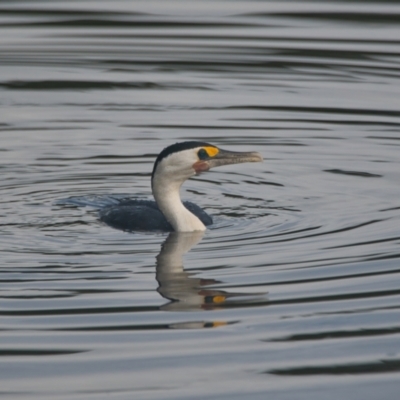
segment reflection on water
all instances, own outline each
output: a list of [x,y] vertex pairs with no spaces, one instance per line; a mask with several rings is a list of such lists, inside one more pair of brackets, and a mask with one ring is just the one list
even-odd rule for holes
[[[252,303],[265,304],[266,301],[258,294],[235,293],[219,290],[208,289],[207,286],[222,283],[218,280],[193,277],[195,274],[184,271],[183,256],[187,252],[200,241],[205,232],[171,232],[162,246],[160,253],[157,257],[156,276],[159,286],[157,290],[162,296],[171,301],[160,307],[165,311],[175,311],[194,310],[198,309],[209,310],[220,308],[224,306],[241,306]],[[212,326],[220,326],[223,322],[214,322]],[[241,301],[235,302],[235,298]]]
[[[399,190],[400,6],[398,2],[213,1],[193,2],[157,1],[50,1],[0,1],[1,196],[0,235],[0,396],[5,398],[34,400],[48,398],[83,399],[244,399],[311,400],[399,398],[400,211]],[[215,221],[203,237],[119,232],[98,221],[97,207],[123,197],[151,198],[150,173],[154,159],[161,148],[184,140],[203,140],[234,151],[258,150],[265,158],[264,164],[219,169],[184,183],[183,200],[196,201]],[[75,195],[75,205],[56,202]]]

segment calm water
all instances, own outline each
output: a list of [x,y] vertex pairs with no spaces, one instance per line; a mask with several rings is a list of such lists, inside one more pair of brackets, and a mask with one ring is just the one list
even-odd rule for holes
[[[155,1],[18,1],[0,2],[1,203],[0,230],[1,263],[0,310],[0,397],[18,399],[342,399],[399,399],[400,386],[400,99],[400,2],[284,2],[213,1],[193,2]],[[265,163],[227,166],[187,181],[181,196],[198,204],[215,217],[215,225],[203,234],[129,234],[112,229],[98,222],[96,207],[71,207],[59,201],[77,195],[97,206],[111,201],[110,196],[152,197],[149,182],[154,157],[166,146],[177,141],[201,139],[230,150],[255,150],[263,153]]]

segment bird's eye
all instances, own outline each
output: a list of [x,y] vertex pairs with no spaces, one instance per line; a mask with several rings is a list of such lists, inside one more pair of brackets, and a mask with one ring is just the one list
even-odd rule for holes
[[209,156],[206,150],[204,149],[200,149],[197,154],[198,154],[198,156],[200,160],[204,160],[209,158]]

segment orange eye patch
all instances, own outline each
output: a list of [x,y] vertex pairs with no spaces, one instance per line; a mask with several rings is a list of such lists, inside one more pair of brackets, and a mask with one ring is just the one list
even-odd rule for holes
[[219,149],[218,148],[209,146],[210,147],[205,147],[203,148],[207,153],[209,157],[213,157],[217,155],[219,153]]

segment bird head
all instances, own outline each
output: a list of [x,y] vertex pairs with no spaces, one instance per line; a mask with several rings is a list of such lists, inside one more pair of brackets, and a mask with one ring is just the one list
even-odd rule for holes
[[196,141],[189,141],[174,144],[165,148],[158,156],[155,162],[152,174],[152,182],[157,177],[167,178],[168,180],[182,183],[194,175],[203,172],[208,171],[209,169],[225,165],[252,162],[260,162],[264,160],[259,152],[236,152],[224,150],[208,143]]

